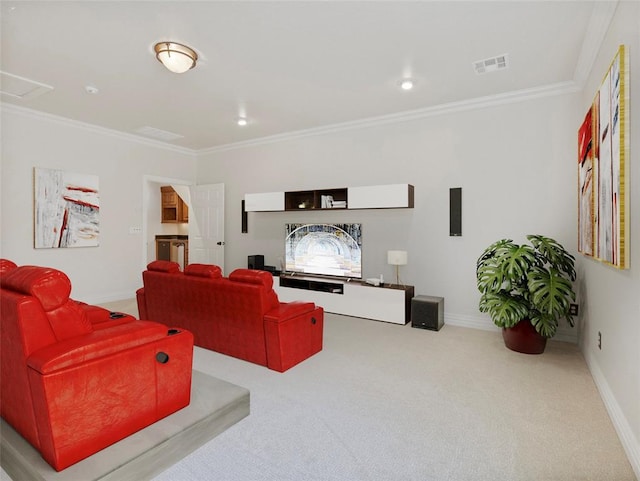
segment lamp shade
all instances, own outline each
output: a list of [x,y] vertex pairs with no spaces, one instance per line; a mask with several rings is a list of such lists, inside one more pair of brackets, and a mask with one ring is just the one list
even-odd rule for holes
[[197,55],[195,51],[184,45],[172,42],[160,42],[155,45],[154,49],[156,53],[156,57],[169,71],[176,73],[183,73],[196,66]]
[[408,256],[406,251],[391,250],[387,252],[388,264],[391,265],[407,265]]

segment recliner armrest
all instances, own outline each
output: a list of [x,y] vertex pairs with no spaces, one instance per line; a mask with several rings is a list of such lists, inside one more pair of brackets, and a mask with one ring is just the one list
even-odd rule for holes
[[123,313],[117,313],[96,305],[90,305],[81,301],[75,301],[75,303],[80,306],[86,315],[89,322],[91,323],[94,330],[99,329],[103,329],[112,327],[116,325],[122,324],[136,320],[136,318],[130,315]]
[[158,323],[147,321],[135,321],[67,339],[40,349],[31,354],[27,360],[28,366],[42,374],[49,374],[59,370],[124,351],[128,349],[161,339],[167,336],[167,327]]
[[305,313],[314,311],[316,307],[313,302],[297,301],[285,303],[281,302],[278,307],[267,312],[264,316],[264,320],[275,322],[281,322]]

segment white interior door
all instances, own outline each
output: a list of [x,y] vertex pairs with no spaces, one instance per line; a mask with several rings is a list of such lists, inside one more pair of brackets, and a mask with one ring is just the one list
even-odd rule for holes
[[224,184],[210,184],[190,186],[190,195],[191,209],[189,213],[189,263],[201,263],[218,265],[224,271]]

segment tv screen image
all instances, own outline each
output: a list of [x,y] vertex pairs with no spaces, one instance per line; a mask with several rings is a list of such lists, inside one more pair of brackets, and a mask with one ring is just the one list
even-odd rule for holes
[[298,272],[310,274],[362,279],[362,269],[361,250],[362,240],[361,223],[348,223],[346,224],[286,224],[285,255],[286,259],[285,268],[287,272]]

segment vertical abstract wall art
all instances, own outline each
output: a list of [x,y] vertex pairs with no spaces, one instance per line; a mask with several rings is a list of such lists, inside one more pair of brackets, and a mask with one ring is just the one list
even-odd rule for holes
[[594,217],[594,151],[593,133],[594,127],[592,114],[594,107],[592,106],[589,110],[578,132],[578,245],[578,251],[585,255],[593,256],[594,238],[593,239]]
[[34,221],[34,248],[90,247],[99,245],[99,186],[98,176],[74,173],[59,170],[34,168],[34,190],[35,198]]
[[[593,104],[578,132],[579,190],[579,252],[621,269],[629,268],[628,188],[629,128],[627,107],[629,103],[629,81],[628,58],[624,45],[621,45],[597,93]],[[591,215],[591,242],[589,238],[588,215]],[[592,170],[589,176],[589,163]]]

